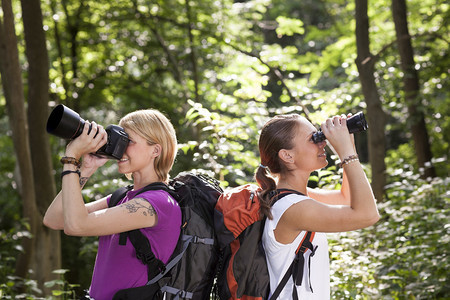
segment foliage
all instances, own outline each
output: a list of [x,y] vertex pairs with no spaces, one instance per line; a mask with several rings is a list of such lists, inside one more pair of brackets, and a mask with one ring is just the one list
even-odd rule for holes
[[[183,170],[203,168],[220,179],[224,186],[241,184],[252,180],[254,170],[259,164],[257,138],[265,121],[275,114],[296,112],[306,116],[317,125],[331,115],[365,110],[355,62],[354,4],[346,1],[282,1],[278,0],[220,1],[151,1],[147,0],[127,1],[58,1],[41,1],[50,61],[50,104],[63,103],[78,111],[83,118],[106,125],[118,122],[119,117],[132,110],[149,107],[157,108],[167,114],[175,126],[181,147],[171,176]],[[382,0],[369,4],[371,50],[376,60],[375,76],[388,121],[386,126],[388,179],[387,202],[380,205],[383,218],[374,228],[340,235],[339,245],[331,243],[333,253],[334,287],[336,298],[383,297],[401,298],[410,293],[420,298],[425,291],[436,297],[449,290],[441,281],[442,264],[435,260],[442,255],[439,239],[448,236],[448,232],[433,233],[444,220],[448,205],[444,200],[450,166],[447,161],[450,146],[449,91],[444,87],[449,85],[448,21],[449,5],[443,0],[408,1],[408,21],[422,88],[420,107],[425,113],[438,176],[445,179],[423,182],[416,178],[421,171],[416,166],[407,111],[402,94],[402,80],[389,1]],[[13,273],[16,254],[20,251],[18,234],[27,232],[21,217],[20,181],[17,177],[16,164],[3,94],[0,94],[0,193],[0,235],[0,283],[4,292],[20,285],[27,286],[31,295],[36,287],[32,280],[7,277]],[[65,292],[86,288],[89,283],[97,246],[96,238],[63,237],[63,268],[72,270],[53,286]],[[83,192],[86,202],[104,195],[127,183],[124,178],[117,179],[116,166],[112,161],[91,178]],[[339,173],[333,165],[312,175],[310,185],[339,189]],[[51,143],[56,182],[59,186],[59,160],[66,142],[52,136]],[[356,140],[361,159],[367,161],[368,153],[365,134],[360,134]],[[23,36],[18,3],[15,3],[17,31],[20,41]],[[430,252],[417,253],[418,242],[428,243]],[[19,41],[20,61],[26,71],[23,42]],[[435,219],[424,218],[419,214],[429,210],[437,214]],[[66,281],[81,285],[66,288]],[[400,227],[404,240],[396,236]],[[427,277],[428,285],[418,276]],[[428,289],[434,283],[435,291]]]
[[18,256],[23,250],[21,243],[23,239],[30,239],[31,237],[29,230],[29,225],[24,221],[22,220],[15,223],[13,227],[8,229],[0,229],[0,299],[36,299],[41,292],[36,281],[29,278],[22,278],[14,275],[16,260]]
[[450,262],[448,255],[448,246],[450,234],[449,202],[450,198],[448,193],[450,178],[438,178],[428,181],[421,180],[417,174],[408,170],[409,166],[402,173],[398,172],[393,177],[399,178],[388,185],[386,191],[389,200],[378,205],[382,219],[372,227],[363,230],[331,235],[330,246],[330,251],[332,275],[332,291],[333,297],[341,299],[443,299],[450,293],[450,286],[447,279],[447,267]]
[[52,295],[56,297],[58,299],[76,299],[76,294],[73,288],[78,286],[77,284],[73,285],[68,283],[65,279],[64,276],[69,270],[65,269],[60,269],[62,270],[55,270],[54,273],[60,275],[62,279],[59,279],[51,281],[45,283],[45,287],[53,289],[52,290]]
[[0,153],[0,165],[2,170],[0,173],[0,188],[2,195],[0,199],[0,205],[2,208],[0,212],[0,228],[13,228],[15,223],[20,221],[21,217],[21,207],[17,188],[18,184],[15,179],[14,172],[15,174],[15,158],[10,154],[14,152],[12,141],[10,136],[12,132],[8,132],[4,129],[6,126],[6,118],[0,118],[0,127],[6,134],[0,135],[0,146],[2,150]]
[[[411,171],[411,167],[401,162],[390,170],[392,180],[386,191],[389,200],[378,205],[382,219],[372,227],[363,230],[329,235],[331,266],[332,298],[347,299],[371,299],[375,298],[390,299],[439,299],[445,297],[450,291],[446,276],[446,266],[450,263],[447,253],[450,233],[449,222],[449,191],[450,178],[436,178],[430,181],[422,181],[417,174]],[[21,296],[13,292],[20,286],[27,286],[27,295],[37,295],[35,281],[17,278],[10,275],[13,271],[15,259],[14,251],[19,251],[19,236],[25,237],[26,230],[18,228],[10,233],[1,230],[1,290],[5,299],[11,299],[12,295]],[[326,170],[321,171],[311,178],[318,186],[326,188],[339,188],[339,175],[335,167],[331,166]],[[80,292],[78,285],[72,285],[67,282],[67,273],[60,270],[62,278],[46,284],[54,288],[54,294],[66,295],[68,300],[75,292]],[[82,252],[95,253],[95,249],[87,249],[89,244],[84,241]],[[105,188],[98,183],[92,191]],[[86,271],[87,275],[93,266],[88,266]],[[76,272],[79,266],[71,269]]]

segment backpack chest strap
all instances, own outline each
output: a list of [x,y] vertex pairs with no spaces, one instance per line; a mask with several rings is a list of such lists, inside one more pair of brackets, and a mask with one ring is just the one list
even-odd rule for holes
[[193,293],[182,290],[172,287],[166,285],[161,288],[161,290],[164,294],[164,292],[169,293],[173,295],[175,295],[174,300],[187,299],[192,299],[193,297]]

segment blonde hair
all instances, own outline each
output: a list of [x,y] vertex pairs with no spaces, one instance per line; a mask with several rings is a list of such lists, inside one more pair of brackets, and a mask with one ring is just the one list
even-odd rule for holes
[[155,158],[154,167],[159,180],[167,182],[169,178],[169,173],[174,163],[177,151],[177,140],[175,131],[169,119],[160,112],[153,109],[148,109],[144,110],[139,110],[129,113],[120,120],[119,125],[125,129],[131,130],[143,138],[146,139],[149,145],[159,144],[161,147],[161,154]]

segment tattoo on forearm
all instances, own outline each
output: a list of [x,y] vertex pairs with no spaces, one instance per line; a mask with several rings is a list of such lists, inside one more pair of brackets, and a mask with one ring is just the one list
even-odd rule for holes
[[129,213],[134,213],[140,210],[141,210],[144,216],[152,216],[156,215],[156,213],[152,205],[146,201],[145,200],[141,201],[137,201],[136,199],[133,201],[127,202],[126,201],[125,206]]
[[81,177],[79,180],[80,187],[83,188],[87,181],[88,181],[89,177]]

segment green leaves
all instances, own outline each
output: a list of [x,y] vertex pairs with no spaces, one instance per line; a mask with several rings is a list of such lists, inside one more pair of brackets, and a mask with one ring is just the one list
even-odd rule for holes
[[304,34],[305,31],[303,25],[304,25],[302,21],[298,19],[290,18],[282,16],[280,16],[276,18],[278,25],[276,29],[276,34],[277,32],[278,37],[282,37],[284,35],[291,36],[295,34],[300,34],[300,35]]
[[426,182],[410,176],[408,182],[400,182],[387,188],[389,201],[378,204],[382,219],[372,227],[354,232],[334,234],[330,242],[333,296],[340,299],[355,299],[353,294],[363,298],[420,299],[437,299],[446,295],[450,292],[450,287],[447,283],[447,267],[450,261],[447,255],[450,229],[447,225],[450,221],[449,200],[446,196],[450,183],[450,179],[436,179]]
[[[331,115],[367,109],[362,94],[356,66],[354,3],[346,1],[224,0],[185,1],[181,0],[135,1],[41,1],[50,61],[50,100],[76,108],[84,118],[106,125],[116,123],[121,116],[135,109],[156,108],[168,115],[176,127],[180,150],[172,174],[185,170],[202,168],[221,180],[224,186],[250,182],[259,163],[258,140],[260,128],[272,115],[282,113],[304,113],[306,108],[313,123],[318,124]],[[338,235],[331,243],[333,298],[351,299],[364,298],[409,298],[430,295],[437,298],[449,291],[443,266],[448,264],[444,248],[448,243],[448,201],[444,201],[450,167],[448,163],[450,122],[448,59],[448,3],[442,0],[408,1],[408,19],[422,94],[417,107],[425,113],[434,156],[433,163],[444,182],[420,181],[408,125],[410,121],[401,92],[403,86],[389,1],[379,0],[369,6],[371,50],[374,54],[376,82],[388,120],[386,131],[388,184],[386,188],[387,202],[379,205],[384,218],[375,226],[366,230]],[[13,272],[16,253],[21,250],[19,241],[27,235],[21,220],[20,180],[16,175],[16,164],[4,99],[0,93],[0,189],[3,196],[0,200],[1,248],[0,278],[10,287],[0,289],[7,291],[16,284],[34,284],[6,277]],[[63,244],[64,268],[78,269],[79,283],[84,287],[88,285],[97,243],[91,239],[66,239]],[[112,161],[95,175],[83,192],[85,199],[95,199],[126,183],[124,179],[117,179],[117,168]],[[340,188],[340,172],[333,167],[312,174],[311,185],[333,189]],[[59,166],[59,157],[66,143],[51,137],[55,169]],[[19,41],[21,61],[26,71],[23,41]],[[23,33],[21,21],[17,18],[16,29],[20,39]],[[370,151],[363,140],[358,145],[365,154]],[[62,289],[60,281],[52,283],[56,290]],[[16,2],[14,11],[20,11]]]

